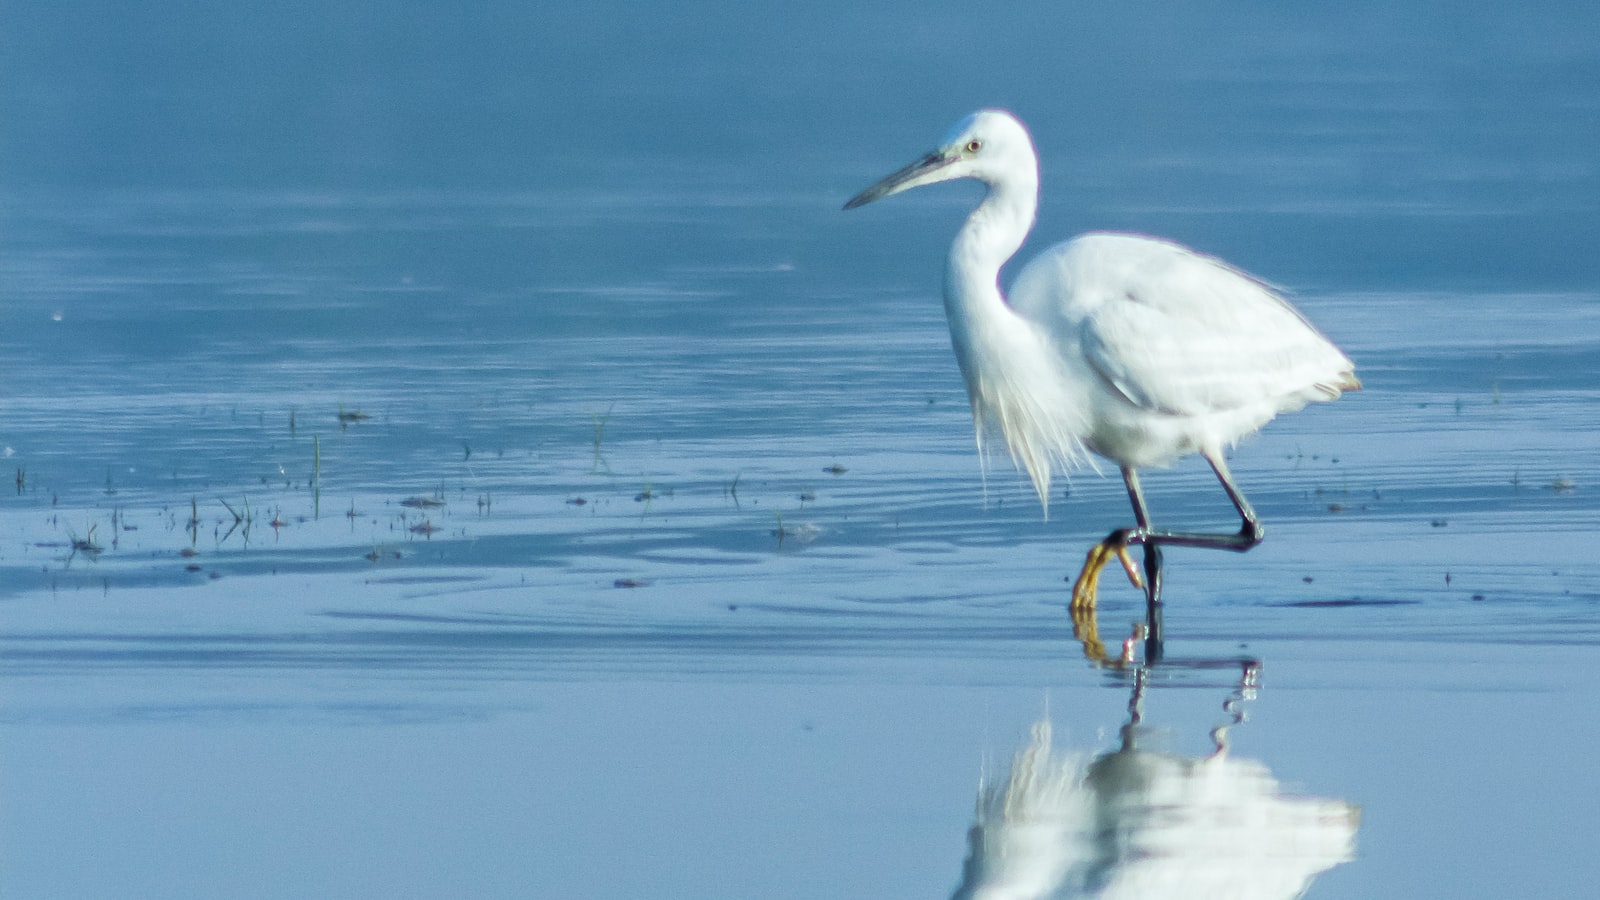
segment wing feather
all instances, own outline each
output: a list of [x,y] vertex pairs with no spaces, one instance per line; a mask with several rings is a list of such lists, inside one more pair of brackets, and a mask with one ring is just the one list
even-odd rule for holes
[[1358,387],[1351,361],[1270,286],[1218,260],[1165,241],[1135,235],[1087,234],[1044,253],[1019,275],[1010,299],[1017,311],[1051,330],[1064,355],[1076,351],[1106,387],[1136,407],[1182,416],[1194,416],[1271,403],[1285,409]]

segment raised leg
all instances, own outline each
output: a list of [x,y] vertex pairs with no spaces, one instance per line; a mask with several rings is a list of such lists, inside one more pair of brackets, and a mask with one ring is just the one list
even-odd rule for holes
[[[1152,660],[1160,656],[1162,636],[1161,613],[1162,545],[1190,546],[1244,552],[1259,544],[1264,537],[1264,531],[1250,505],[1233,481],[1225,463],[1217,453],[1203,453],[1241,518],[1240,531],[1230,534],[1159,531],[1153,529],[1136,470],[1125,466],[1121,470],[1137,525],[1133,528],[1118,529],[1091,550],[1074,585],[1071,603],[1072,610],[1092,609],[1095,605],[1100,572],[1114,557],[1121,562],[1131,582],[1145,592],[1147,604],[1146,656]],[[1144,546],[1144,570],[1142,578],[1127,551],[1132,545]]]
[[1122,472],[1134,510],[1137,527],[1114,532],[1112,538],[1123,533],[1126,544],[1160,544],[1230,550],[1236,552],[1248,551],[1264,539],[1265,531],[1259,522],[1253,509],[1233,481],[1225,463],[1220,456],[1208,452],[1203,454],[1241,518],[1241,526],[1239,532],[1228,534],[1157,531],[1151,528],[1137,473],[1134,469],[1123,468]]

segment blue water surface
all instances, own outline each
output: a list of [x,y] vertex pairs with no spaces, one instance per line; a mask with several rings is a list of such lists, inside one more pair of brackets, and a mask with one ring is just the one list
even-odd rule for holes
[[[1599,641],[1600,261],[1591,247],[1600,208],[1600,14],[1559,4],[1158,4],[889,5],[291,3],[252,8],[203,2],[0,5],[0,452],[0,890],[6,897],[251,896],[895,897],[951,895],[980,869],[968,834],[1004,834],[973,801],[1028,767],[1031,726],[1049,720],[1067,776],[1114,754],[1137,718],[1144,750],[1202,773],[1227,722],[1230,760],[1259,762],[1284,802],[1314,799],[1353,834],[1352,853],[1296,856],[1312,897],[1583,896],[1598,874],[1578,828],[1600,788],[1590,765]],[[946,185],[843,214],[846,197],[925,151],[968,110],[1009,107],[1031,125],[1043,164],[1040,222],[1023,256],[1088,227],[1161,233],[1272,280],[1355,359],[1366,390],[1280,420],[1237,450],[1231,466],[1271,533],[1251,554],[1169,553],[1166,663],[1145,672],[1088,662],[1065,609],[1065,584],[1090,544],[1130,519],[1120,483],[1087,470],[1058,485],[1048,518],[1002,454],[980,464],[938,297],[944,251],[977,189]],[[1232,514],[1206,468],[1192,460],[1145,479],[1158,520],[1229,527]],[[1082,874],[1007,896],[1116,896],[1117,878],[1148,871],[1056,841],[1028,864]],[[1099,627],[1113,652],[1142,610],[1137,593],[1107,576]],[[1069,790],[1012,805],[1071,835]]]

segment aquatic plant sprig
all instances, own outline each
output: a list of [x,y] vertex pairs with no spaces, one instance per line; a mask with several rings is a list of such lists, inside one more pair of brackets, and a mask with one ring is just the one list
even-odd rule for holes
[[609,469],[605,462],[602,452],[603,435],[605,427],[615,406],[614,402],[608,406],[604,414],[592,414],[593,422],[593,459],[592,472],[604,471],[609,474]]
[[312,477],[313,499],[314,518],[320,519],[321,467],[320,444],[320,436],[313,434],[313,472]]
[[97,523],[90,522],[85,535],[81,539],[69,526],[68,533],[71,548],[74,553],[81,552],[93,556],[103,552],[103,547],[95,542],[95,532],[97,528]]
[[244,541],[248,542],[250,529],[253,522],[253,515],[247,495],[242,502],[243,512],[237,510],[223,498],[219,497],[218,499],[233,517],[233,521],[227,530],[217,539],[218,543],[225,542],[237,529]]

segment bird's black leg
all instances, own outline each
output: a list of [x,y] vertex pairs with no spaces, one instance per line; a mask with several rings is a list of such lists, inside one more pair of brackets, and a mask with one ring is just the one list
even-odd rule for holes
[[1138,527],[1124,531],[1126,544],[1148,544],[1152,543],[1220,549],[1242,552],[1250,550],[1264,539],[1265,532],[1252,508],[1232,479],[1227,467],[1220,457],[1207,452],[1204,455],[1241,518],[1241,527],[1237,533],[1225,534],[1158,531],[1151,529],[1136,471],[1124,467],[1122,472],[1134,509]]
[[1219,456],[1206,452],[1204,455],[1241,518],[1241,529],[1235,534],[1221,534],[1159,531],[1153,529],[1136,470],[1126,466],[1121,469],[1137,524],[1135,528],[1119,530],[1107,538],[1108,542],[1123,545],[1142,544],[1144,549],[1144,587],[1147,604],[1146,659],[1153,662],[1161,657],[1163,636],[1161,591],[1162,583],[1162,544],[1231,550],[1237,552],[1247,551],[1263,541],[1264,530],[1247,500],[1232,479],[1226,465]]
[[1162,576],[1161,569],[1162,556],[1159,543],[1151,541],[1144,544],[1144,568],[1147,609],[1145,640],[1145,658],[1148,664],[1158,662],[1163,654],[1164,628],[1162,618],[1162,605],[1160,597]]
[[[1162,545],[1190,546],[1244,552],[1259,544],[1265,533],[1248,502],[1232,480],[1227,468],[1219,455],[1207,451],[1204,455],[1240,516],[1241,526],[1238,532],[1230,534],[1160,531],[1153,529],[1136,470],[1130,467],[1122,467],[1121,471],[1137,523],[1135,527],[1116,530],[1092,549],[1074,583],[1070,606],[1075,622],[1092,619],[1096,605],[1097,584],[1101,572],[1112,559],[1119,559],[1134,583],[1145,591],[1147,603],[1145,645],[1146,659],[1153,662],[1161,657],[1163,636],[1161,591],[1162,583]],[[1127,551],[1135,543],[1144,547],[1142,579]]]
[[1233,538],[1234,542],[1225,548],[1242,552],[1246,551],[1261,543],[1265,535],[1265,529],[1259,522],[1253,509],[1233,480],[1230,473],[1222,459],[1207,452],[1205,457],[1240,516],[1242,521],[1240,532]]
[[[1162,655],[1163,634],[1161,594],[1162,574],[1162,555],[1158,540],[1151,540],[1150,518],[1136,470],[1124,466],[1121,470],[1137,524],[1137,528],[1124,533],[1123,541],[1128,543],[1141,542],[1144,549],[1144,587],[1147,603],[1145,642],[1145,658],[1147,662],[1157,662]],[[1142,535],[1143,539],[1134,541],[1135,534]]]

